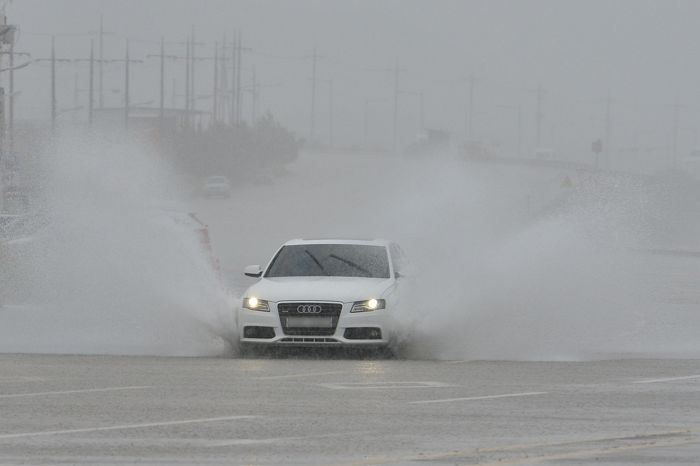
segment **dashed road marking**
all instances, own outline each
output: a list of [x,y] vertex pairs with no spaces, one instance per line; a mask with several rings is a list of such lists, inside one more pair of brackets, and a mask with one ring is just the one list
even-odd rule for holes
[[42,396],[61,395],[102,392],[132,390],[140,390],[154,388],[151,386],[127,386],[123,387],[111,387],[92,389],[82,389],[58,391],[52,391],[28,393],[4,394],[0,394],[0,399],[11,398],[34,397]]
[[666,378],[652,379],[642,380],[631,382],[637,384],[661,383],[666,382],[680,381],[685,380],[700,379],[700,375],[692,375],[688,376],[674,377]]
[[517,393],[494,395],[481,396],[469,397],[449,398],[445,399],[425,400],[415,401],[409,402],[409,404],[421,404],[442,403],[462,401],[469,401],[484,400],[493,399],[510,398],[532,396],[543,395],[549,392],[524,392],[522,393]]
[[373,432],[366,430],[360,431],[346,431],[342,432],[312,435],[289,437],[268,438],[256,439],[242,438],[208,442],[207,447],[221,447],[245,445],[272,444],[278,444],[286,442],[294,442],[305,441],[338,437],[347,438],[353,435],[366,435]]
[[62,435],[80,433],[88,433],[108,431],[135,429],[143,428],[162,427],[181,425],[207,423],[222,422],[236,420],[251,419],[260,417],[261,416],[242,415],[234,416],[207,418],[147,423],[92,427],[84,428],[60,430],[31,432],[7,434],[0,434],[0,440],[45,436]]
[[259,380],[271,380],[293,378],[298,378],[328,375],[347,373],[347,371],[331,371],[327,372],[305,373],[292,374],[286,375],[268,376],[254,377],[254,379]]
[[403,389],[426,388],[436,388],[451,387],[455,386],[446,383],[431,381],[392,381],[388,382],[359,382],[337,383],[323,383],[317,385],[327,388],[337,390],[355,390],[378,389]]
[[0,376],[0,383],[13,383],[30,382],[34,382],[45,381],[46,379],[41,377],[29,376]]

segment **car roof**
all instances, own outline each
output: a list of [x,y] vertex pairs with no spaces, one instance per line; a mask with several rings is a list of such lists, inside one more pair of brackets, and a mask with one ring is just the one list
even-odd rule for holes
[[342,244],[365,245],[382,246],[386,247],[390,245],[390,241],[382,239],[359,239],[337,238],[324,238],[320,239],[293,239],[283,244],[286,245],[318,244]]

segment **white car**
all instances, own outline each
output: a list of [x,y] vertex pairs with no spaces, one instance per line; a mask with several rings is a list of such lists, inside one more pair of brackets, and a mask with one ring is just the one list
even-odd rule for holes
[[395,323],[397,319],[398,292],[404,255],[399,246],[394,243],[382,240],[309,240],[300,239],[290,241],[281,246],[265,269],[257,265],[247,267],[244,275],[261,278],[245,292],[237,317],[241,348],[244,352],[252,347],[260,345],[325,346],[350,346],[367,348],[388,349],[393,346]]

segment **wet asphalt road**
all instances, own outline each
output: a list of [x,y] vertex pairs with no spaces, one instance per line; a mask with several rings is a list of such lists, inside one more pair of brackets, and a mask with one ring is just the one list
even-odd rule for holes
[[235,359],[0,355],[0,464],[366,464],[589,465],[700,465],[700,360],[622,360],[574,363],[427,361],[340,359],[332,356],[315,359]]

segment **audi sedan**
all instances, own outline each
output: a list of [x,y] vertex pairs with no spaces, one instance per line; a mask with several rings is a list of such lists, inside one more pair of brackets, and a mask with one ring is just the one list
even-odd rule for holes
[[237,317],[241,349],[244,353],[256,346],[347,346],[390,350],[395,343],[393,331],[397,317],[397,306],[403,254],[399,246],[394,243],[382,240],[310,240],[296,239],[282,245],[265,268],[255,265],[246,268],[245,275],[260,279],[245,292]]

